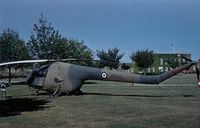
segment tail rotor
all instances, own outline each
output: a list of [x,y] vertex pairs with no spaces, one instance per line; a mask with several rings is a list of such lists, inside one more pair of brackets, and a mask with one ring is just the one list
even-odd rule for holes
[[193,62],[195,66],[196,76],[197,74],[197,81],[199,89],[200,87],[200,59],[196,62],[184,56],[180,56],[179,54],[179,57],[183,58],[188,61],[191,62]]
[[198,87],[200,87],[200,74],[199,67],[198,66],[200,62],[197,62],[195,66],[196,73],[197,77]]

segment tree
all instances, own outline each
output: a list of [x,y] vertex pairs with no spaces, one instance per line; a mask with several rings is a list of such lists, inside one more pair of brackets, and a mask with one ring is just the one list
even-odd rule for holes
[[89,48],[87,47],[83,41],[79,42],[78,40],[73,39],[69,39],[67,43],[66,50],[66,54],[68,58],[73,58],[81,61],[72,61],[71,63],[87,66],[93,66],[92,59],[93,61],[93,51]]
[[122,63],[121,68],[124,70],[129,70],[130,69],[130,65],[125,63]]
[[19,33],[9,28],[7,28],[7,29],[3,31],[4,32],[0,34],[0,62],[12,61],[28,59],[30,58],[27,48],[25,44],[25,42],[24,40],[20,38]]
[[154,55],[153,51],[147,49],[145,50],[139,50],[135,52],[132,52],[131,57],[130,55],[131,60],[135,62],[137,66],[143,69],[144,70],[144,74],[146,75],[147,69],[148,68],[154,63]]
[[78,41],[78,40],[71,39],[68,41],[67,50],[69,58],[73,58],[84,59],[93,59],[93,54],[92,50],[87,47],[84,43],[83,41],[79,42]]
[[119,49],[117,48],[112,48],[114,49],[109,48],[107,52],[103,50],[99,51],[97,49],[97,56],[100,60],[100,67],[104,67],[106,66],[110,68],[110,69],[114,69],[112,68],[116,69],[118,68],[120,61],[120,60],[123,56],[124,55],[123,53],[121,54],[119,53]]
[[[20,38],[19,33],[9,28],[5,30],[0,35],[0,62],[14,61],[19,60],[29,59],[30,58],[29,55],[27,48],[25,44],[25,41]],[[9,72],[9,85],[11,82],[11,66],[8,66]]]
[[[33,31],[28,44],[31,55],[36,59],[58,59],[67,58],[86,59],[93,59],[93,52],[85,45],[83,41],[79,42],[78,40],[72,39],[66,37],[62,37],[62,36],[57,29],[56,31],[52,26],[50,22],[49,24],[48,21],[44,18],[42,13],[38,23],[39,24],[34,24],[34,26]],[[78,61],[80,62],[75,62],[76,64],[87,65],[91,64],[91,62],[83,62]]]
[[55,50],[58,48],[55,48],[56,46],[60,48],[62,48],[61,51],[63,51],[63,48],[66,48],[61,46],[64,46],[65,44],[65,42],[61,42],[64,40],[61,38],[61,34],[59,34],[59,32],[52,27],[51,23],[47,23],[49,22],[43,17],[43,14],[41,14],[41,16],[39,20],[38,24],[34,24],[34,25],[33,29],[32,34],[29,41],[28,42],[28,47],[32,57],[36,59],[51,59],[57,57],[58,54],[55,53]]

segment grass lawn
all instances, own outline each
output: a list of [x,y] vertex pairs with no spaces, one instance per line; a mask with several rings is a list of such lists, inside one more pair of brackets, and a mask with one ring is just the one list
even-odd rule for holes
[[200,89],[196,85],[195,75],[178,75],[158,86],[152,86],[136,84],[122,83],[109,82],[99,81],[95,84],[86,84],[82,86],[83,95],[75,96],[63,96],[55,98],[49,98],[49,96],[42,93],[37,97],[34,92],[29,91],[28,87],[23,85],[14,85],[7,89],[8,95],[6,99],[0,99],[0,128],[42,128],[46,127],[51,128],[65,128],[69,127],[84,128],[147,128],[200,128]]

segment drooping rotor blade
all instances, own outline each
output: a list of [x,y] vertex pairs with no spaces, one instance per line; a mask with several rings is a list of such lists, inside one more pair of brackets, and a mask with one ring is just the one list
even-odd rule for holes
[[12,65],[17,64],[22,64],[37,63],[52,62],[60,61],[64,62],[71,61],[94,61],[91,59],[78,59],[73,58],[69,59],[57,59],[59,60],[53,59],[47,59],[33,60],[28,60],[16,61],[8,62],[0,63],[0,66]]
[[28,60],[18,61],[14,61],[10,62],[0,63],[0,66],[12,65],[17,64],[22,64],[35,63],[49,62],[55,61],[56,60],[51,60],[45,59],[43,60]]
[[88,59],[80,59],[72,58],[70,59],[60,59],[58,60],[64,62],[69,61],[98,61],[100,60]]

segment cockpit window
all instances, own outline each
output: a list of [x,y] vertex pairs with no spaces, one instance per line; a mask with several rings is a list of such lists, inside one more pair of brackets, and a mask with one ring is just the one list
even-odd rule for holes
[[47,66],[42,66],[37,72],[37,76],[43,77],[46,76],[46,75],[48,71],[49,65],[45,65]]

